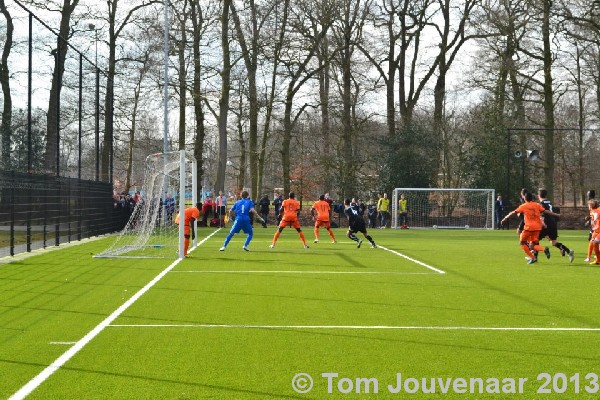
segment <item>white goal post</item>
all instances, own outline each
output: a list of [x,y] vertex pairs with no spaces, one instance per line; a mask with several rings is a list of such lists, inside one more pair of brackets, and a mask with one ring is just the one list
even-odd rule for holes
[[[458,229],[495,229],[495,189],[477,189],[455,188],[446,189],[432,188],[396,188],[393,192],[391,203],[391,228],[400,228],[405,225],[411,228]],[[399,201],[402,194],[407,201],[407,222],[404,224],[400,222]]]
[[172,258],[183,257],[183,222],[180,226],[175,223],[176,216],[182,209],[197,204],[197,186],[196,161],[192,155],[183,150],[174,152],[150,154],[146,159],[144,179],[141,190],[142,198],[136,205],[124,229],[117,234],[112,244],[104,251],[94,256],[98,258]]

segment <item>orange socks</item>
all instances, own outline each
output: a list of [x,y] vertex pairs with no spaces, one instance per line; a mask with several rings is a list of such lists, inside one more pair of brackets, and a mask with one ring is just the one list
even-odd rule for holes
[[[528,257],[532,259],[536,257],[534,255],[531,251],[528,245],[524,244],[522,245],[520,245],[520,246],[527,255]],[[542,247],[542,251],[544,250]]]
[[300,230],[299,235],[302,241],[304,246],[306,246],[306,240],[303,232],[301,231]]
[[279,230],[277,230],[273,238],[273,241],[272,243],[274,246],[277,241],[280,235],[280,234]]
[[336,240],[332,230],[330,229],[328,229],[328,232],[333,241],[335,241]]
[[190,239],[188,238],[184,238],[184,256],[187,256],[189,245],[190,243]]

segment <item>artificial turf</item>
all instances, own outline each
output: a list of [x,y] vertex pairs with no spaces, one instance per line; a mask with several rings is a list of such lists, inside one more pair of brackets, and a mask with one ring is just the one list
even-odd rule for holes
[[[528,266],[514,231],[438,230],[372,230],[371,234],[381,248],[371,249],[365,241],[360,249],[336,229],[337,245],[322,230],[320,243],[312,243],[312,229],[304,228],[310,248],[304,249],[295,231],[286,229],[274,249],[268,248],[275,229],[256,228],[250,252],[242,251],[243,235],[236,235],[224,253],[219,251],[227,230],[216,232],[148,289],[144,294],[31,393],[32,399],[161,399],[362,398],[419,398],[438,397],[462,399],[509,398],[598,398],[593,374],[600,375],[600,294],[600,269],[583,262],[588,243],[586,231],[562,231],[561,240],[577,252],[573,263],[552,248],[552,258]],[[51,252],[0,266],[0,397],[11,396],[173,263],[171,259],[101,259],[91,258],[109,245],[110,238]],[[299,372],[312,375],[312,391],[298,394],[291,381]],[[443,383],[461,378],[467,381],[465,394],[450,385],[447,394],[441,394]],[[391,393],[400,372],[409,390],[420,384],[415,393]],[[468,380],[482,377],[484,392],[469,393]],[[511,393],[510,379],[527,378],[522,393]],[[437,380],[436,394],[424,394],[423,378]],[[201,239],[215,231],[204,227],[200,232]],[[493,379],[500,380],[500,393],[494,393]],[[545,384],[543,373],[549,373],[549,385]],[[552,394],[536,393],[548,387]]]

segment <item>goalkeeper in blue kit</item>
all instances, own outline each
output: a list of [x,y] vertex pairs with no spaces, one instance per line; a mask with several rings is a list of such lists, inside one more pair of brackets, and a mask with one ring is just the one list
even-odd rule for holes
[[253,237],[253,227],[251,223],[251,214],[254,214],[258,220],[264,225],[266,223],[254,208],[254,204],[252,200],[248,198],[249,192],[245,190],[241,194],[242,198],[235,203],[229,211],[230,218],[235,220],[234,221],[233,225],[222,246],[219,250],[224,251],[232,238],[236,234],[243,230],[247,235],[243,248],[246,251],[250,251],[248,247]]

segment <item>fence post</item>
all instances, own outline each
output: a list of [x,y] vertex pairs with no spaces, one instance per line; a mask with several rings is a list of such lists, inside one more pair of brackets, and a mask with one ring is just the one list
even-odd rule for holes
[[[14,238],[15,230],[15,199],[14,190],[11,190],[10,212],[10,255],[14,257],[14,252],[15,242]],[[16,181],[15,180],[15,173],[16,172],[12,171],[12,182]]]

